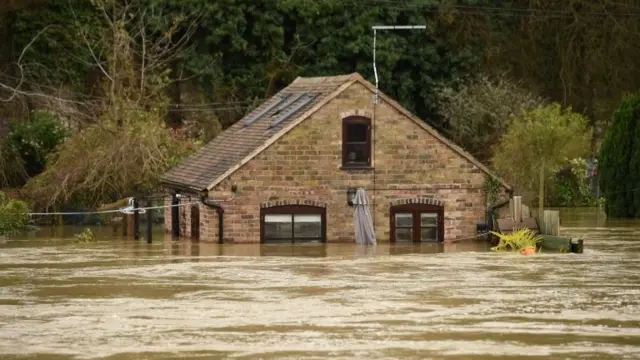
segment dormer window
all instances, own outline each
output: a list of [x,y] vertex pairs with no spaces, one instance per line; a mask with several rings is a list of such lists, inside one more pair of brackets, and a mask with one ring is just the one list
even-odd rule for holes
[[342,165],[346,168],[351,167],[371,167],[371,123],[370,119],[363,117],[358,117],[354,116],[343,119],[343,139],[342,143],[343,157]]

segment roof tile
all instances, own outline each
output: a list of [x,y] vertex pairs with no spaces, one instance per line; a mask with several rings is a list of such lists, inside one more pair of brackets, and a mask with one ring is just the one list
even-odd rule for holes
[[[310,109],[318,106],[326,99],[336,95],[341,87],[351,81],[358,81],[373,92],[374,86],[357,73],[346,75],[320,77],[298,78],[285,88],[248,114],[208,143],[196,153],[189,157],[180,165],[167,172],[160,180],[164,183],[200,191],[208,188],[216,180],[220,181],[223,175],[247,159],[249,155],[275,140],[282,134],[280,130],[297,121]],[[319,94],[313,100],[293,113],[285,120],[270,128],[273,116],[278,110],[279,106],[274,107],[247,126],[244,125],[246,120],[261,112],[265,108],[282,96],[288,96],[300,93],[315,93]],[[384,94],[380,93],[382,100],[406,116],[452,149],[461,156],[466,158],[484,172],[497,178],[505,188],[512,189],[505,181],[494,174],[484,165],[463,149],[440,134],[416,116],[401,106],[398,102]],[[291,106],[295,106],[298,102],[294,102]],[[299,101],[304,100],[304,95]],[[283,113],[287,110],[281,109]]]
[[[196,190],[203,190],[215,179],[219,177],[253,151],[278,133],[278,131],[323,100],[328,95],[353,78],[354,74],[340,76],[297,78],[288,86],[273,96],[209,142],[196,153],[187,158],[184,162],[167,172],[160,180],[165,183],[175,184]],[[260,113],[263,109],[277,101],[280,96],[285,96],[301,93],[319,93],[314,99],[293,113],[285,120],[270,129],[270,123],[275,119],[274,115],[277,111],[279,106],[274,107],[246,127],[245,121]],[[298,101],[294,102],[289,108],[303,101],[305,97],[301,97]],[[282,108],[283,113],[287,110]]]

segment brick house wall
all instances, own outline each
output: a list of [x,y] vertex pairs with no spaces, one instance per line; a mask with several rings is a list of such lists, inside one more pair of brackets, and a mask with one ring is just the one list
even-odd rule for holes
[[[200,238],[205,241],[218,241],[218,225],[219,217],[215,209],[213,209],[201,203],[197,204],[199,210]],[[191,213],[192,205],[187,203],[191,203],[195,201],[197,194],[185,194],[192,195],[191,199],[182,198],[180,201],[185,206],[179,206],[179,221],[180,235],[186,237],[192,237],[191,226]],[[171,198],[171,194],[168,190],[165,195],[164,206],[164,224],[166,233],[171,233],[172,225],[172,217]]]
[[[230,197],[232,183],[238,185],[237,197],[232,201],[224,204],[224,241],[232,243],[260,242],[260,207],[282,202],[289,203],[312,201],[327,207],[326,224],[326,242],[354,242],[353,208],[348,206],[346,192],[349,187],[363,187],[371,204],[371,211],[378,242],[388,242],[390,237],[390,202],[403,200],[418,201],[423,197],[444,202],[445,230],[445,242],[476,235],[476,223],[485,221],[486,197],[483,187],[487,174],[381,99],[376,109],[373,132],[374,152],[372,163],[373,169],[342,170],[342,118],[354,114],[373,116],[372,92],[363,85],[355,83],[348,88],[243,166],[209,192],[209,196],[213,201]],[[200,241],[217,241],[218,218],[215,210],[202,205],[201,212]],[[189,207],[181,207],[185,220],[189,218]],[[507,195],[503,188],[501,197],[506,199]],[[190,237],[190,231],[182,233]]]

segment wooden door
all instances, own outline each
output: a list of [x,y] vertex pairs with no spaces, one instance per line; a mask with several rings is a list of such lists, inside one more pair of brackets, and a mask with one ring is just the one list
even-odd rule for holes
[[191,206],[191,238],[194,240],[199,240],[200,238],[200,216],[198,203]]

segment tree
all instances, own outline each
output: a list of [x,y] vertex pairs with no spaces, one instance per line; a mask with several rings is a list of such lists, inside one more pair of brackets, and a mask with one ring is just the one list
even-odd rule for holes
[[585,155],[589,151],[591,132],[587,118],[579,113],[572,112],[570,108],[563,110],[559,103],[553,104],[524,112],[513,120],[506,133],[500,140],[493,158],[493,164],[497,170],[518,189],[527,190],[533,189],[537,183],[538,193],[538,209],[540,216],[544,208],[544,198],[545,180],[559,169],[565,163],[571,159]]
[[481,74],[456,89],[450,86],[445,86],[438,89],[437,94],[439,112],[450,126],[449,133],[455,141],[481,161],[486,162],[490,160],[494,146],[505,132],[514,117],[520,115],[522,111],[532,109],[543,103],[543,99],[522,88],[518,84],[511,81],[504,75],[493,77]]
[[514,77],[524,80],[529,87],[566,107],[571,106],[574,110],[587,116],[593,129],[592,152],[597,151],[599,137],[606,127],[616,106],[625,92],[640,88],[640,49],[637,45],[640,31],[639,10],[637,2],[610,0],[573,0],[539,1],[507,0],[495,3],[501,11],[495,11],[487,25],[485,69],[509,70]]
[[[185,55],[185,49],[194,29],[195,15],[173,13],[169,16],[150,5],[143,7],[140,1],[93,0],[95,11],[101,14],[103,32],[95,32],[86,25],[78,26],[82,40],[93,61],[89,64],[101,74],[102,96],[96,96],[89,106],[95,115],[93,122],[76,133],[48,158],[45,171],[29,181],[26,186],[31,203],[38,207],[56,206],[68,202],[93,207],[112,202],[122,197],[152,192],[157,184],[157,178],[178,160],[196,148],[166,128],[164,122],[167,109],[166,90],[175,79],[170,78],[171,63]],[[76,16],[72,8],[70,16]]]
[[624,98],[612,117],[612,123],[603,141],[599,154],[599,182],[605,201],[605,211],[608,216],[622,218],[635,218],[640,217],[640,181],[640,93],[635,93]]

